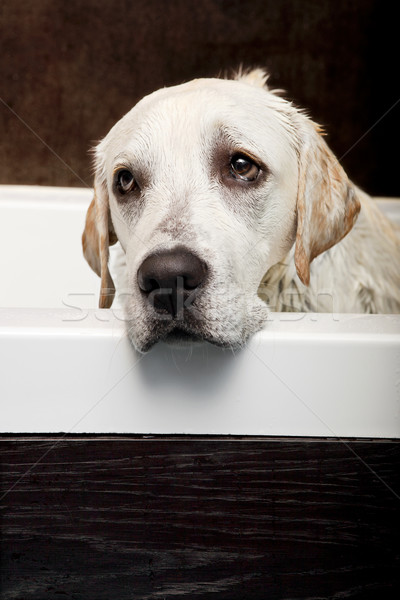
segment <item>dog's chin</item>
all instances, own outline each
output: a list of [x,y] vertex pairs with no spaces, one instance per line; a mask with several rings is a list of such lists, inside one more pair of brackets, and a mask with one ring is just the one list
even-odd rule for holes
[[225,340],[215,337],[216,338],[207,333],[194,332],[177,327],[172,329],[172,330],[161,335],[155,332],[140,343],[136,340],[131,340],[137,351],[145,354],[159,342],[163,342],[173,349],[180,349],[195,345],[202,343],[208,343],[221,348],[228,348],[232,350],[239,349],[243,346],[243,340],[236,342],[229,340]]
[[174,348],[181,348],[186,347],[192,344],[197,344],[206,341],[204,336],[198,333],[188,331],[179,327],[176,327],[162,331],[160,328],[155,328],[147,332],[147,335],[143,336],[140,340],[130,336],[130,340],[133,346],[141,353],[146,353],[159,342],[162,342]]
[[189,345],[195,344],[206,341],[205,337],[197,333],[190,332],[180,328],[176,327],[163,338],[162,341],[172,347],[177,348],[187,347]]
[[251,311],[247,312],[242,310],[231,327],[228,327],[222,316],[213,320],[204,318],[195,320],[190,314],[183,319],[161,319],[149,314],[147,319],[130,318],[128,330],[128,335],[132,344],[136,350],[145,354],[159,342],[163,342],[172,348],[180,348],[207,343],[217,347],[237,351],[244,347],[251,336],[262,328],[269,314],[269,310],[263,301],[258,298]]

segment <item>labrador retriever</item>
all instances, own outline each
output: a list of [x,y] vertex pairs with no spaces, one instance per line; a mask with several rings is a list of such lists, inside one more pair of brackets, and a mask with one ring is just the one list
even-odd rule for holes
[[223,347],[239,347],[268,321],[269,310],[371,313],[400,312],[400,239],[394,226],[382,215],[371,198],[352,183],[324,140],[321,129],[304,113],[267,86],[267,74],[260,69],[240,73],[233,79],[200,79],[151,93],[126,114],[95,148],[94,198],[88,210],[82,246],[88,263],[101,278],[100,307],[110,308],[116,290],[108,268],[109,246],[119,240],[126,257],[127,297],[125,306],[130,340],[139,351],[145,352],[158,341],[205,340]]

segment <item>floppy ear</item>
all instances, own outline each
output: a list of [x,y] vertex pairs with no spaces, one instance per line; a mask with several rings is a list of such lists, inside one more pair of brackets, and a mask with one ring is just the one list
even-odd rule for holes
[[344,171],[335,157],[328,147],[315,125],[310,123],[312,130],[308,139],[301,150],[299,160],[299,177],[297,201],[297,228],[295,254],[295,263],[298,276],[305,285],[309,285],[310,277],[310,264],[314,258],[340,241],[352,229],[360,209],[360,203],[355,194],[354,187],[349,181]]
[[110,308],[114,299],[115,291],[115,287],[108,268],[109,250],[109,245],[116,244],[117,238],[111,220],[107,192],[101,184],[97,186],[95,183],[94,196],[87,213],[85,227],[82,238],[83,253],[88,263],[95,273],[101,277],[101,285],[99,303],[99,308]]

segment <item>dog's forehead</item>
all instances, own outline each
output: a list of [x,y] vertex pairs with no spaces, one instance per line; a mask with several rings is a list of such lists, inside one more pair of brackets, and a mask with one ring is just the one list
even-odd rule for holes
[[277,142],[281,147],[296,145],[296,133],[291,118],[293,110],[290,104],[265,89],[234,80],[208,79],[198,79],[181,85],[161,89],[143,98],[114,126],[100,145],[100,151],[107,151],[107,159],[112,160],[122,154],[134,154],[140,152],[161,152],[163,147],[168,146],[177,149],[176,141],[179,140],[179,147],[185,152],[185,145],[200,146],[219,131],[229,134],[234,142],[247,144],[253,151],[274,146]]

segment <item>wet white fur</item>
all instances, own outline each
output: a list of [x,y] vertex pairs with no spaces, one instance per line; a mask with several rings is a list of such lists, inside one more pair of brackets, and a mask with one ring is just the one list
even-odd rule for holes
[[[281,310],[352,312],[400,312],[400,244],[395,230],[366,194],[347,181],[349,188],[361,205],[361,211],[353,228],[344,238],[311,262],[309,286],[303,285],[296,272],[294,256],[298,212],[299,166],[307,145],[315,148],[308,159],[315,161],[315,173],[319,173],[319,156],[320,134],[312,121],[302,112],[267,88],[265,72],[257,70],[240,76],[238,80],[202,79],[158,91],[143,99],[113,127],[96,149],[96,193],[101,206],[109,205],[116,234],[126,254],[126,284],[129,291],[126,304],[130,337],[138,349],[145,349],[165,334],[137,286],[137,271],[144,258],[153,252],[183,244],[208,263],[211,276],[195,303],[200,325],[197,332],[210,341],[228,346],[241,344],[265,324],[270,309]],[[261,186],[237,189],[232,193],[215,171],[216,166],[213,162],[218,144],[223,146],[228,139],[230,148],[253,155],[266,163],[269,172]],[[123,207],[112,190],[113,170],[124,164],[145,181],[137,207]],[[307,227],[314,228],[313,237],[327,233],[318,231],[318,223],[306,223]]]

